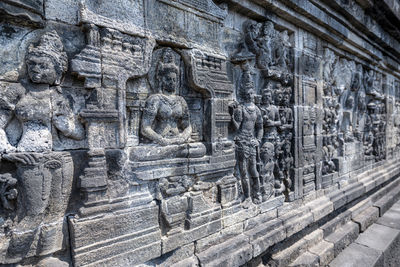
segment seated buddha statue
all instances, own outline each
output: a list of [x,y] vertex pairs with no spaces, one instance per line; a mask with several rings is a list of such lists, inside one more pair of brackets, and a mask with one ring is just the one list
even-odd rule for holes
[[192,142],[191,139],[192,128],[190,122],[190,117],[187,103],[184,98],[176,94],[177,84],[179,69],[173,58],[172,49],[166,49],[158,66],[156,72],[156,79],[158,79],[160,92],[149,96],[146,101],[141,123],[141,133],[146,142],[150,143],[142,146],[138,149],[134,150],[132,156],[134,160],[152,160],[174,158],[200,157],[205,155],[206,151],[204,144]]

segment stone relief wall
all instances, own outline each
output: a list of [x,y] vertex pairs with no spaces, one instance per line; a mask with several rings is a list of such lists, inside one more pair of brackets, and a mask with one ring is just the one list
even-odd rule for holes
[[[189,0],[113,1],[8,1],[0,3],[0,45],[0,207],[0,264],[23,266],[170,266],[177,264],[184,266],[216,266],[226,255],[228,266],[238,266],[268,252],[268,248],[286,239],[322,217],[279,216],[283,211],[304,205],[309,201],[327,198],[354,180],[353,173],[387,164],[400,156],[400,79],[397,40],[355,1],[348,1],[349,12],[375,26],[368,35],[360,34],[352,40],[345,36],[346,26],[313,24],[304,13],[296,17],[278,3],[248,1],[252,5],[243,5],[234,1]],[[329,8],[347,8],[333,0]],[[228,239],[230,243],[223,249],[214,248]],[[65,13],[60,14],[56,7],[66,7]],[[340,207],[331,206],[324,216]]]

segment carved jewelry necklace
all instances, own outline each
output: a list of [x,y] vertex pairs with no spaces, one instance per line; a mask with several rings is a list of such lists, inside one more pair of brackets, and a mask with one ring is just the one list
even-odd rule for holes
[[176,98],[175,97],[172,99],[168,99],[170,98],[164,95],[162,95],[161,99],[163,103],[168,105],[172,108],[174,108],[178,103]]
[[244,105],[245,110],[250,114],[254,113],[256,110],[256,109],[251,106],[248,106]]

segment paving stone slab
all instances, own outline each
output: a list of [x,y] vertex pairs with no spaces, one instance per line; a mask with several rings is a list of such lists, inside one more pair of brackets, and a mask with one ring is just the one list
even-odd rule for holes
[[382,253],[378,251],[359,244],[354,243],[351,244],[334,259],[329,265],[329,267],[374,267],[378,267],[383,266],[383,258]]

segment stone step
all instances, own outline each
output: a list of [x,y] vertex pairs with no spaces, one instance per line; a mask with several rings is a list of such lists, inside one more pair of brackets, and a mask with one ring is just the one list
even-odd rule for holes
[[290,267],[294,267],[315,266],[319,266],[319,260],[318,256],[314,254],[309,252],[305,252],[295,260],[295,261],[288,265]]
[[344,249],[356,239],[359,233],[359,225],[353,222],[349,222],[344,225],[331,234],[324,239],[327,241],[333,243],[334,247],[334,255],[335,257]]
[[240,266],[244,264],[249,261],[252,257],[252,247],[249,242],[249,238],[242,234],[241,234],[236,237],[230,239],[216,246],[213,246],[203,252],[197,254],[201,266]]
[[[393,262],[395,257],[391,251],[400,248],[400,206],[400,202],[395,204],[387,213],[387,215],[378,220],[379,216],[379,209],[371,205],[371,199],[365,199],[350,208],[346,211],[324,225],[320,228],[325,238],[307,249],[307,251],[302,253],[287,266],[326,266],[331,262],[330,266],[400,266],[400,262],[395,265],[383,265],[386,258],[386,262]],[[388,196],[393,197],[397,192],[397,186],[388,192]],[[344,260],[353,255],[356,260],[350,261]],[[380,235],[381,242],[373,235]],[[364,232],[359,236],[359,231]],[[383,225],[378,225],[380,221]],[[391,228],[386,230],[384,227]],[[386,257],[383,251],[386,251]],[[351,217],[353,221],[349,221]]]
[[373,205],[374,206],[378,208],[379,208],[379,215],[381,216],[395,203],[399,200],[400,196],[400,185],[398,185],[390,191],[386,193],[383,197],[376,201],[375,202]]
[[219,258],[217,258],[214,260],[210,262],[203,264],[200,266],[211,267],[219,266],[224,267],[237,266],[241,266],[248,262],[251,258],[252,259],[251,248],[250,246],[250,250],[248,247],[238,248],[235,252],[233,257],[232,254],[227,253]]
[[396,203],[385,213],[384,215],[377,220],[377,223],[383,225],[396,229],[399,229],[400,231],[400,201]]
[[356,217],[358,215],[363,212],[368,208],[372,206],[372,200],[369,198],[367,198],[363,200],[354,205],[348,209],[352,214],[352,218]]
[[[360,175],[360,177],[362,177],[358,180],[363,183],[366,188],[366,192],[369,192],[370,190],[383,183],[392,177],[396,175],[395,174],[399,172],[399,168],[400,167],[395,164],[387,164],[383,166],[381,166],[382,168],[378,170],[374,169],[372,173],[368,172],[370,174],[366,175]],[[389,189],[385,189],[383,190],[387,190]]]
[[376,207],[368,207],[368,208],[359,214],[353,217],[352,220],[358,224],[360,228],[360,232],[363,232],[370,226],[379,219],[379,209]]
[[[321,229],[317,229],[299,240],[289,247],[276,253],[272,255],[271,260],[269,264],[277,267],[282,266],[287,266],[290,264],[295,262],[299,257],[305,253],[308,253],[307,249],[322,241],[323,239],[323,232]],[[307,257],[307,260],[310,260],[311,257]],[[317,259],[318,263],[318,256],[314,255]],[[298,263],[302,262],[301,258]],[[294,266],[299,266],[298,264]]]
[[385,214],[369,227],[348,247],[339,254],[329,265],[333,267],[354,266],[400,266],[400,256],[399,252],[400,244],[400,200],[390,208]]
[[285,239],[286,237],[286,230],[285,230],[281,220],[276,219],[266,223],[260,224],[260,226],[245,232],[245,235],[249,236],[250,243],[253,247],[253,258],[258,256],[265,251],[271,246]]
[[289,247],[272,255],[271,259],[268,264],[267,266],[283,267],[287,266],[303,253],[305,253],[307,249],[307,246],[308,240],[302,238]]
[[[327,264],[340,252],[357,238],[358,234],[358,225],[352,222],[348,222],[345,224],[340,226],[324,239],[323,240],[324,233],[322,229],[317,230],[302,239],[303,240],[307,240],[307,246],[304,245],[296,251],[300,253],[290,255],[287,249],[279,253],[276,257],[274,262],[279,264],[271,266],[323,266]],[[281,261],[277,261],[278,258]],[[285,257],[281,256],[285,255]]]
[[324,235],[324,237],[327,237],[345,224],[349,222],[351,219],[351,212],[348,210],[346,210],[335,217],[320,227],[323,231]]
[[351,244],[338,256],[328,265],[331,267],[374,267],[383,266],[382,258],[379,253],[374,250],[356,243]]
[[391,182],[390,183],[373,194],[371,196],[372,201],[375,202],[377,201],[383,197],[390,191],[394,188],[398,186],[400,183],[400,179],[397,179]]
[[334,244],[326,241],[325,240],[321,240],[320,242],[310,248],[309,247],[309,252],[318,256],[320,266],[324,266],[328,264],[329,262],[333,260],[334,256]]

